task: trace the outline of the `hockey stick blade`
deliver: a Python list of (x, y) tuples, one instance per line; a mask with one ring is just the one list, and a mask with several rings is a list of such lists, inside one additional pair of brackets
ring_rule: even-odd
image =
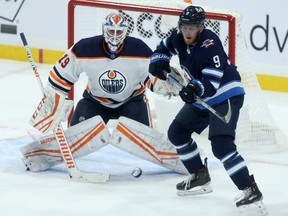
[(106, 173), (92, 173), (76, 171), (70, 174), (70, 178), (75, 181), (81, 182), (98, 183), (103, 183), (108, 182), (110, 178), (110, 174)]
[(198, 104), (199, 103), (207, 109), (221, 120), (225, 123), (229, 123), (229, 122), (231, 118), (231, 114), (232, 114), (230, 101), (228, 98), (228, 107), (227, 114), (224, 116), (222, 116), (215, 110), (210, 106), (204, 102), (201, 98), (198, 97), (197, 100)]
[[(109, 180), (110, 174), (104, 173), (88, 173), (79, 171), (76, 164), (72, 153), (67, 141), (61, 125), (60, 123), (57, 127), (57, 129), (53, 131), (63, 159), (65, 163), (68, 173), (71, 179), (83, 182), (87, 182), (96, 183), (106, 182)], [(35, 76), (42, 92), (44, 95), (44, 87), (39, 73), (35, 63), (27, 41), (24, 33), (22, 32), (20, 35), (22, 41), (26, 51), (26, 53), (31, 65)]]
[[(199, 103), (212, 113), (222, 121), (225, 123), (229, 123), (229, 122), (231, 118), (232, 113), (231, 108), (230, 101), (228, 98), (228, 110), (226, 115), (224, 116), (223, 116), (220, 114), (205, 102), (199, 97), (197, 97), (197, 102)], [(178, 80), (169, 73), (164, 71), (164, 75), (165, 75), (169, 83), (174, 86), (180, 90), (184, 87)]]

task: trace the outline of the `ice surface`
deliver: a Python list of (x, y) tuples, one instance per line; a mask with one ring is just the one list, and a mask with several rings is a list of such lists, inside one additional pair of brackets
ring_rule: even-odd
[[(107, 146), (92, 154), (76, 160), (78, 166), (80, 170), (95, 172), (108, 172), (112, 174), (111, 181), (104, 184), (95, 184), (74, 182), (69, 179), (65, 167), (61, 165), (40, 173), (26, 172), (21, 160), (20, 147), (30, 142), (40, 134), (28, 124), (29, 118), (40, 100), (41, 94), (35, 78), (28, 62), (20, 62), (4, 60), (0, 60), (0, 167), (0, 216), (14, 216), (18, 215), (25, 216), (98, 216), (173, 216), (177, 215), (186, 216), (196, 215), (209, 216), (234, 216), (239, 214), (232, 199), (240, 193), (232, 182), (219, 162), (212, 155), (207, 140), (201, 140), (197, 143), (203, 150), (205, 155), (209, 158), (209, 167), (212, 180), (213, 193), (200, 196), (188, 197), (180, 197), (176, 195), (175, 185), (187, 177), (172, 172), (163, 168), (132, 156), (111, 146)], [(264, 202), (267, 206), (271, 216), (288, 216), (288, 150), (284, 151), (268, 154), (256, 154), (242, 155), (247, 161), (250, 172), (254, 174), (259, 187), (264, 196)], [(265, 92), (267, 103), (278, 126), (288, 135), (287, 117), (288, 105), (288, 94), (271, 92)], [(46, 83), (47, 76), (51, 65), (38, 65), (44, 83)], [(135, 167), (141, 167), (143, 173), (140, 178), (135, 178), (130, 174)]]

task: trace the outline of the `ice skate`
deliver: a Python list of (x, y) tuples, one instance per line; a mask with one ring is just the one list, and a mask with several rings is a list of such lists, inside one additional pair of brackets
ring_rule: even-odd
[(251, 187), (249, 187), (245, 188), (241, 194), (234, 199), (236, 203), (236, 205), (239, 210), (243, 215), (256, 216), (264, 216), (268, 215), (268, 212), (265, 205), (262, 203), (263, 198), (262, 194), (258, 188), (257, 184), (255, 183), (253, 175), (250, 177), (253, 179), (253, 183)]
[(188, 179), (177, 184), (176, 189), (177, 187), (177, 194), (180, 196), (195, 195), (199, 195), (203, 194), (210, 193), (213, 191), (211, 187), (210, 186), (211, 179), (208, 171), (207, 164), (207, 159), (206, 157), (204, 165), (197, 173), (193, 173), (188, 176)]

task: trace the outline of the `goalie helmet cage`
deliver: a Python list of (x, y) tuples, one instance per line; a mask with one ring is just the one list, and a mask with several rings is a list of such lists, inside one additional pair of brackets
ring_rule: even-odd
[[(283, 150), (287, 145), (287, 138), (281, 130), (276, 126), (266, 103), (255, 74), (253, 72), (253, 67), (249, 60), (248, 51), (245, 45), (244, 36), (241, 29), (241, 21), (242, 17), (240, 13), (219, 9), (202, 6), (205, 9), (206, 15), (205, 27), (213, 30), (220, 38), (229, 57), (232, 64), (235, 64), (240, 72), (246, 93), (244, 105), (241, 111), (237, 129), (237, 133), (235, 142), (240, 150), (245, 150), (245, 152), (265, 151), (269, 152)], [(153, 51), (161, 40), (171, 33), (172, 28), (177, 26), (178, 18), (181, 11), (189, 5), (189, 3), (172, 1), (158, 0), (121, 0), (121, 2), (114, 0), (104, 0), (100, 1), (94, 0), (70, 0), (68, 7), (68, 47), (71, 47), (74, 43), (83, 38), (92, 36), (102, 34), (102, 24), (105, 18), (108, 14), (116, 11), (122, 13), (126, 18), (128, 22), (128, 34), (141, 39), (149, 45)], [(69, 96), (77, 101), (75, 97), (76, 93), (82, 94), (83, 89), (77, 91), (77, 84), (74, 90), (70, 92)], [(156, 111), (157, 125), (161, 119)]]

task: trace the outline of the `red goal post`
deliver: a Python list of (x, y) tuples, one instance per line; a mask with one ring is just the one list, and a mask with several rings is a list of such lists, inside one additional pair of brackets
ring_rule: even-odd
[[(245, 102), (241, 112), (237, 130), (236, 142), (240, 148), (254, 151), (255, 149), (268, 151), (279, 150), (287, 146), (287, 139), (283, 133), (275, 124), (264, 98), (257, 79), (253, 71), (241, 27), (242, 16), (238, 13), (220, 9), (211, 8), (203, 6), (206, 13), (206, 18), (205, 26), (212, 29), (219, 37), (222, 42), (224, 47), (230, 58), (231, 63), (237, 66), (242, 78), (246, 93)], [(121, 0), (121, 2), (116, 0), (70, 0), (68, 7), (68, 47), (71, 47), (74, 43), (82, 38), (102, 34), (102, 23), (107, 15), (114, 11), (118, 11), (125, 15), (129, 23), (128, 34), (140, 38), (148, 44), (153, 51), (156, 47), (157, 43), (166, 36), (172, 28), (177, 26), (178, 17), (182, 10), (188, 6), (188, 3), (172, 1), (158, 0)], [(157, 106), (175, 107), (175, 111), (182, 102), (170, 100), (169, 102), (160, 98), (158, 102)], [(166, 127), (171, 119), (156, 110), (157, 118), (157, 122), (166, 121)], [(69, 93), (70, 98), (74, 99), (76, 90)], [(162, 128), (163, 133), (166, 128)]]

